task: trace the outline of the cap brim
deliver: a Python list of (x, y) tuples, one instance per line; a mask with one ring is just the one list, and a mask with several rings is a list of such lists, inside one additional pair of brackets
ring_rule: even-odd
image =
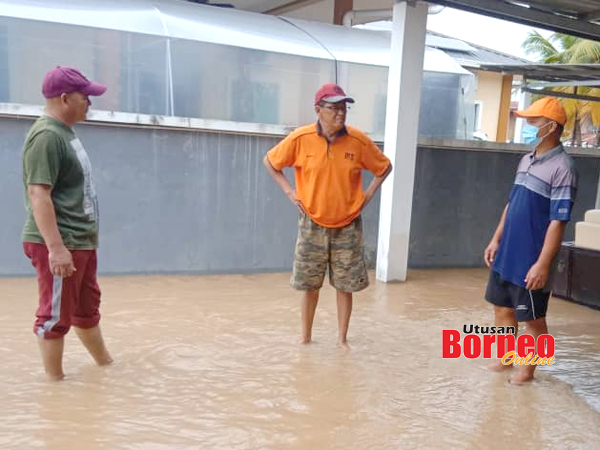
[(104, 85), (98, 83), (92, 82), (81, 92), (87, 95), (94, 96), (99, 96), (105, 93), (107, 89), (108, 88)]
[(525, 110), (521, 110), (523, 111), (514, 111), (514, 115), (517, 117), (524, 118), (529, 118), (542, 117), (540, 114), (532, 112)]
[(332, 96), (328, 97), (325, 97), (321, 100), (330, 103), (337, 103), (343, 101), (347, 102), (348, 103), (355, 103), (355, 101), (353, 98), (346, 96)]

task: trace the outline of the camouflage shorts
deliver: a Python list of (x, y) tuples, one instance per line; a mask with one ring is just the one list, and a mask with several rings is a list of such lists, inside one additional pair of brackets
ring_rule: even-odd
[(315, 223), (305, 214), (300, 214), (299, 221), (299, 230), (295, 250), (295, 254), (291, 284), (293, 288), (300, 290), (316, 290), (322, 287), (323, 282), (328, 265), (330, 284), (338, 290), (346, 292), (356, 292), (366, 288), (369, 284), (363, 246), (362, 233), (362, 220), (360, 216), (347, 226), (340, 228), (325, 228)]

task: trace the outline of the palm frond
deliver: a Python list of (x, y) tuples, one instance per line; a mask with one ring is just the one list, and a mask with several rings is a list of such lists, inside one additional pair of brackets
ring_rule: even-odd
[(549, 40), (543, 37), (539, 32), (533, 30), (529, 32), (527, 37), (521, 46), (525, 53), (533, 56), (537, 56), (540, 61), (546, 62), (550, 58), (555, 58), (560, 53)]
[(579, 41), (565, 51), (565, 62), (574, 63), (596, 63), (600, 62), (600, 42), (591, 41), (589, 40), (579, 39)]
[[(587, 101), (581, 112), (582, 116), (588, 117), (596, 128), (600, 126), (600, 102), (594, 101)], [(600, 88), (589, 88), (587, 94), (593, 96), (600, 98)]]
[(558, 47), (559, 51), (565, 51), (571, 48), (578, 43), (582, 39), (576, 37), (560, 33), (554, 33), (547, 39), (554, 44), (558, 44), (554, 47)]

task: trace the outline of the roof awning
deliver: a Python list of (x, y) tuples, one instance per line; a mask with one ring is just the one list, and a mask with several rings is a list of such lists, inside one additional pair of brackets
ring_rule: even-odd
[(600, 41), (600, 3), (596, 0), (470, 0), (427, 0), (431, 3), (434, 3), (515, 22), (537, 27), (546, 28), (550, 30), (588, 39)]
[[(527, 92), (544, 95), (594, 101), (600, 101), (600, 97), (578, 94), (577, 87), (600, 87), (600, 64), (509, 64), (505, 65), (499, 64), (482, 64), (480, 69), (499, 72), (509, 75), (522, 75), (524, 80), (521, 89)], [(553, 87), (568, 87), (573, 86), (573, 93), (567, 92), (559, 92), (547, 89)]]

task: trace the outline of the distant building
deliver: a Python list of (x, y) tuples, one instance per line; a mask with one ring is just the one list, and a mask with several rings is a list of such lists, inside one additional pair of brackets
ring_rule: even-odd
[(478, 132), (486, 134), (489, 140), (501, 142), (512, 141), (514, 136), (516, 119), (511, 112), (518, 109), (518, 102), (511, 101), (514, 80), (512, 76), (480, 69), (481, 64), (526, 64), (530, 61), (471, 43), (456, 39), (434, 32), (428, 31), (426, 42), (427, 46), (440, 49), (450, 56), (464, 68), (475, 74), (476, 78), (476, 85), (474, 95), (474, 102), (473, 127), (476, 139)]

